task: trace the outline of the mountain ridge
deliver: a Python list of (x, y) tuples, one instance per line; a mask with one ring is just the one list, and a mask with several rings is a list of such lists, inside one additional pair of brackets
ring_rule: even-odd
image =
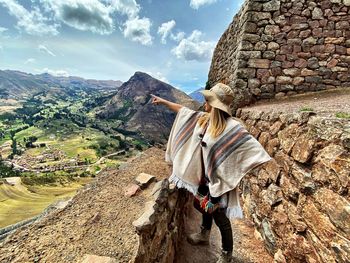
[(137, 71), (129, 80), (119, 87), (117, 93), (98, 111), (98, 116), (102, 118), (112, 118), (116, 115), (123, 119), (122, 129), (141, 134), (150, 140), (158, 142), (165, 143), (167, 139), (170, 129), (175, 118), (175, 114), (162, 106), (156, 106), (151, 103), (151, 94), (162, 97), (163, 98), (183, 105), (193, 109), (199, 109), (199, 104), (183, 92), (166, 83), (156, 79), (146, 73)]
[(52, 88), (60, 89), (60, 91), (69, 95), (77, 95), (80, 91), (89, 92), (107, 92), (116, 91), (116, 89), (122, 85), (122, 82), (118, 80), (102, 80), (86, 79), (74, 76), (65, 77), (61, 76), (54, 76), (47, 73), (37, 74), (28, 73), (16, 70), (0, 70), (0, 99), (9, 99), (26, 100), (39, 93), (45, 92), (51, 92)]

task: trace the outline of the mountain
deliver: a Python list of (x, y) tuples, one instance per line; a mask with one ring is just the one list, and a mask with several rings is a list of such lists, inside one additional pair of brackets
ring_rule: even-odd
[(79, 92), (107, 92), (116, 91), (117, 89), (122, 83), (121, 81), (105, 80), (97, 80), (85, 79), (77, 77), (56, 77), (46, 73), (37, 75), (25, 73), (24, 72), (8, 70), (0, 70), (0, 99), (7, 99), (26, 100), (37, 94), (44, 93), (44, 94), (51, 93), (54, 97), (58, 95), (61, 96), (79, 96)]
[(195, 100), (199, 102), (200, 103), (204, 103), (205, 100), (203, 95), (198, 91), (204, 90), (204, 88), (201, 88), (189, 94), (190, 97)]
[[(19, 99), (17, 100), (27, 99), (36, 94), (42, 92), (46, 92), (50, 89), (50, 85), (44, 81), (34, 75), (25, 73), (18, 71), (12, 71), (8, 70), (2, 71), (0, 69), (0, 98)], [(55, 87), (59, 87), (56, 84)]]
[(120, 87), (115, 95), (108, 101), (104, 105), (96, 115), (101, 118), (115, 118), (123, 121), (121, 128), (127, 131), (137, 133), (148, 140), (162, 143), (166, 142), (173, 122), (176, 114), (167, 109), (165, 106), (159, 105), (158, 106), (151, 104), (151, 94), (164, 98), (170, 101), (178, 103), (193, 109), (198, 109), (200, 105), (183, 92), (174, 88), (170, 85), (156, 79), (145, 73), (140, 72), (136, 72), (131, 78)]
[(103, 91), (114, 91), (124, 83), (118, 80), (117, 81), (111, 80), (102, 80), (86, 79), (79, 77), (72, 76), (66, 77), (56, 77), (46, 73), (43, 74), (37, 76), (39, 76), (44, 80), (51, 83), (56, 84), (62, 87), (67, 88), (71, 87), (79, 89), (83, 89), (87, 90), (92, 89)]

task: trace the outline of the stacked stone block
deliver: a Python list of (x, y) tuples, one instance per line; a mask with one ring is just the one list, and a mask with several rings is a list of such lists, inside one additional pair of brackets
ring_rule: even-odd
[(184, 215), (187, 211), (189, 194), (183, 189), (177, 190), (174, 185), (169, 185), (167, 178), (155, 184), (153, 190), (151, 199), (146, 205), (144, 212), (139, 219), (133, 222), (134, 225), (139, 236), (139, 242), (136, 255), (132, 261), (136, 263), (151, 263), (155, 262), (166, 263), (170, 263), (174, 262), (176, 253), (179, 246), (179, 242), (183, 240), (184, 230)]
[(246, 0), (243, 6), (219, 41), (214, 53), (208, 79), (211, 86), (218, 82), (222, 82), (229, 85), (236, 91), (235, 108), (241, 107), (257, 100), (283, 97), (299, 93), (329, 89), (350, 87), (350, 0)]
[(271, 112), (260, 112), (238, 109), (237, 114), (245, 123), (250, 133), (254, 135), (274, 159), (263, 167), (254, 171), (245, 177), (241, 185), (245, 216), (252, 220), (264, 241), (267, 249), (274, 257), (276, 263), (288, 262), (345, 262), (350, 262), (350, 131), (349, 120), (322, 118), (307, 112), (294, 114)]

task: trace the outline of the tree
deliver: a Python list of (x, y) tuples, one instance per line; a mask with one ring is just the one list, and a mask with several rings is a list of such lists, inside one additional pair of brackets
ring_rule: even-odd
[(16, 139), (13, 138), (12, 141), (12, 146), (11, 144), (12, 151), (12, 155), (16, 155), (18, 151), (17, 148), (17, 143)]

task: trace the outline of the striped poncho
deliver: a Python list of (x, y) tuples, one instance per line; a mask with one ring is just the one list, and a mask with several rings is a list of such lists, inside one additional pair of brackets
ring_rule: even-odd
[[(198, 112), (182, 107), (178, 113), (174, 122), (168, 141), (165, 160), (173, 164), (173, 169), (171, 177), (169, 178), (170, 182), (175, 183), (177, 187), (186, 189), (196, 195), (203, 173), (209, 178), (209, 191), (211, 196), (216, 197), (221, 197), (220, 206), (226, 208), (226, 214), (229, 218), (238, 217), (243, 217), (242, 211), (239, 202), (239, 197), (237, 187), (241, 179), (250, 171), (257, 166), (270, 160), (270, 157), (257, 140), (246, 131), (237, 121), (232, 118), (228, 118), (226, 128), (222, 134), (213, 139), (207, 131), (202, 139), (200, 135), (204, 132), (197, 122), (203, 112)], [(203, 139), (204, 144), (200, 144)], [(203, 158), (203, 166), (201, 159)]]

